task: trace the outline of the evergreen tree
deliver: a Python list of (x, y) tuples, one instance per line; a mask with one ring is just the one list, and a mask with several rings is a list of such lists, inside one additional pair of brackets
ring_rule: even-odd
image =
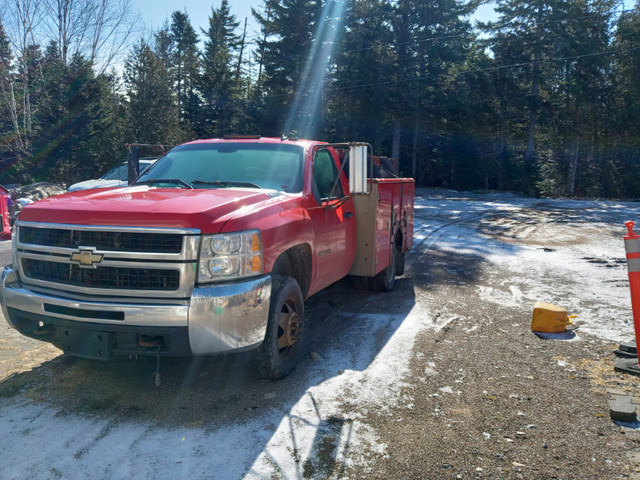
[[(286, 129), (298, 131), (297, 125), (303, 123), (308, 112), (294, 109), (295, 100), (307, 92), (301, 90), (305, 74), (305, 66), (310, 58), (314, 43), (314, 37), (321, 15), (323, 5), (321, 0), (265, 0), (264, 14), (256, 17), (265, 38), (258, 46), (262, 56), (260, 62), (263, 66), (263, 72), (260, 81), (261, 94), (265, 100), (265, 107), (262, 123), (262, 134), (279, 135)], [(314, 70), (314, 75), (325, 75), (323, 71)]]
[(8, 174), (19, 183), (43, 180), (64, 183), (89, 176), (95, 177), (107, 163), (112, 163), (117, 148), (122, 148), (123, 117), (119, 100), (113, 94), (113, 79), (106, 75), (95, 76), (92, 63), (77, 54), (67, 66), (62, 60), (56, 43), (51, 41), (42, 55), (37, 48), (30, 49), (31, 59), (35, 62), (34, 71), (30, 73), (30, 100), (32, 107), (30, 149), (24, 153)]
[(524, 130), (521, 135), (520, 142), (523, 147), (521, 176), (526, 177), (522, 186), (524, 190), (533, 194), (538, 173), (534, 159), (543, 162), (549, 156), (548, 144), (540, 145), (538, 131), (541, 121), (541, 113), (548, 110), (550, 92), (553, 88), (552, 79), (556, 78), (558, 66), (555, 59), (561, 58), (563, 54), (563, 24), (570, 16), (570, 3), (558, 0), (498, 0), (496, 10), (499, 15), (498, 22), (489, 25), (489, 30), (493, 32), (493, 49), (498, 64), (507, 66), (505, 84), (509, 84), (503, 92), (514, 99), (522, 99), (523, 103), (519, 105), (520, 119), (514, 119)]
[(245, 36), (239, 37), (229, 0), (221, 0), (219, 8), (212, 8), (202, 53), (198, 52), (197, 37), (185, 13), (175, 12), (149, 45), (142, 41), (134, 47), (125, 67), (123, 95), (113, 76), (97, 74), (92, 55), (74, 55), (71, 48), (65, 61), (59, 41), (41, 35), (43, 50), (36, 42), (42, 12), (39, 1), (7, 5), (13, 14), (10, 33), (0, 22), (0, 165), (4, 182), (23, 182), (45, 178), (67, 183), (99, 172), (122, 160), (125, 141), (174, 144), (194, 136), (217, 136), (234, 131), (278, 135), (284, 132), (330, 140), (361, 139), (373, 144), (376, 151), (400, 158), (402, 171), (415, 176), (419, 185), (476, 188), (514, 189), (543, 195), (640, 196), (640, 136), (635, 125), (640, 112), (640, 19), (640, 8), (617, 15), (620, 0), (497, 0), (498, 21), (483, 27), (490, 35), (479, 41), (468, 17), (481, 0), (263, 0), (262, 8), (252, 10), (261, 31), (253, 53), (257, 64), (255, 79), (243, 75)]
[(498, 95), (500, 78), (495, 69), (495, 62), (484, 49), (482, 42), (475, 42), (460, 72), (452, 79), (453, 101), (449, 100), (445, 110), (447, 130), (453, 139), (445, 152), (449, 158), (448, 179), (452, 187), (459, 189), (514, 189), (510, 183), (511, 177), (506, 171), (507, 160), (503, 155), (503, 145), (495, 140), (501, 137), (504, 142), (504, 124), (501, 120), (501, 106)]
[(175, 73), (174, 72), (175, 69), (173, 63), (173, 41), (169, 25), (166, 21), (163, 26), (154, 36), (154, 41), (153, 50), (159, 58), (164, 68), (165, 74), (165, 79), (168, 84), (172, 84)]
[(235, 16), (230, 14), (230, 8), (227, 0), (222, 0), (220, 7), (212, 10), (208, 29), (203, 32), (205, 38), (200, 87), (204, 100), (204, 107), (198, 133), (205, 136), (221, 136), (227, 133), (232, 133), (234, 126), (234, 120), (238, 115), (238, 101), (241, 94), (239, 81), (235, 72), (234, 61), (234, 56), (241, 40), (235, 32), (239, 25)]
[[(0, 165), (11, 165), (16, 163), (19, 157), (20, 152), (24, 152), (24, 145), (18, 115), (18, 111), (15, 94), (15, 85), (16, 79), (13, 69), (13, 55), (10, 47), (10, 43), (5, 33), (4, 27), (0, 19)], [(1, 171), (7, 167), (0, 167)]]
[(327, 132), (329, 137), (339, 141), (349, 138), (358, 138), (371, 143), (376, 151), (380, 152), (385, 141), (388, 148), (392, 130), (390, 111), (396, 109), (391, 100), (389, 85), (396, 80), (395, 69), (395, 56), (393, 50), (393, 36), (390, 23), (392, 8), (385, 0), (364, 1), (357, 0), (352, 2), (345, 16), (346, 21), (342, 28), (345, 32), (336, 55), (329, 95), (328, 116), (329, 128)]
[(38, 126), (35, 116), (38, 110), (39, 101), (41, 97), (42, 75), (41, 63), (42, 59), (42, 53), (39, 45), (30, 44), (24, 51), (17, 62), (16, 101), (18, 105), (19, 122), (22, 134), (23, 151), (20, 162), (15, 165), (19, 182), (30, 182), (33, 169), (32, 164), (38, 160), (33, 156), (34, 152), (33, 140), (38, 136)]
[[(463, 66), (473, 39), (471, 26), (467, 18), (478, 2), (427, 0), (402, 0), (398, 2), (393, 25), (396, 36), (395, 46), (398, 59), (398, 78), (392, 93), (397, 107), (393, 113), (397, 128), (396, 135), (406, 139), (400, 152), (412, 157), (411, 173), (419, 183), (425, 182), (429, 179), (451, 187), (454, 183), (455, 156), (447, 154), (447, 146), (453, 147), (451, 126), (456, 122), (450, 122), (449, 113), (461, 112), (461, 106), (458, 101), (454, 80)], [(437, 152), (437, 156), (427, 157), (423, 152)]]
[(43, 65), (42, 108), (36, 117), (40, 131), (34, 147), (38, 167), (34, 174), (36, 178), (44, 178), (61, 183), (72, 183), (83, 178), (94, 177), (122, 159), (124, 155), (123, 119), (122, 110), (119, 100), (113, 96), (113, 79), (107, 74), (95, 75), (91, 62), (77, 54), (66, 66), (57, 54), (54, 45), (47, 49)]
[(181, 122), (185, 130), (190, 130), (191, 124), (198, 116), (199, 102), (197, 91), (197, 85), (200, 73), (200, 61), (197, 47), (198, 37), (187, 15), (176, 10), (172, 15), (172, 21), (170, 29), (170, 33), (173, 45), (173, 60), (172, 64), (175, 77), (175, 90)]
[[(577, 0), (571, 4), (562, 34), (564, 46), (561, 52), (564, 59), (558, 71), (560, 77), (554, 80), (557, 86), (551, 95), (554, 107), (556, 121), (550, 124), (551, 132), (558, 141), (554, 148), (554, 158), (560, 165), (562, 192), (569, 195), (582, 194), (588, 191), (592, 195), (598, 196), (604, 193), (602, 180), (607, 176), (607, 172), (601, 170), (598, 165), (599, 149), (603, 133), (602, 113), (606, 104), (612, 93), (607, 73), (611, 68), (611, 57), (608, 53), (611, 40), (610, 33), (612, 28), (615, 0)], [(591, 169), (594, 169), (589, 176), (594, 180), (589, 180), (585, 174)]]
[[(531, 2), (500, 1), (497, 10), (501, 16), (495, 28), (493, 51), (499, 64), (506, 65), (501, 84), (506, 87), (503, 93), (512, 99), (522, 98), (525, 102), (517, 103), (512, 101), (512, 110), (518, 111), (510, 119), (512, 125), (521, 125), (521, 132), (512, 129), (525, 153), (521, 156), (523, 168), (517, 175), (523, 178), (522, 189), (530, 193), (538, 191), (546, 195), (574, 194), (579, 171), (580, 159), (595, 155), (595, 150), (585, 151), (585, 134), (590, 137), (586, 143), (592, 145), (598, 141), (598, 112), (606, 95), (609, 34), (615, 1), (603, 0), (569, 2), (536, 0)], [(516, 138), (511, 144), (518, 150)]]
[(640, 130), (637, 126), (640, 113), (640, 4), (636, 3), (633, 9), (620, 15), (612, 48), (615, 53), (612, 70), (615, 92), (614, 100), (606, 103), (610, 107), (613, 119), (607, 132), (609, 140), (603, 153), (604, 170), (610, 173), (613, 191), (626, 198), (640, 198)]
[(172, 83), (167, 82), (165, 67), (160, 57), (142, 40), (134, 48), (133, 52), (126, 63), (124, 77), (126, 92), (129, 101), (128, 110), (129, 136), (132, 142), (166, 144), (176, 144), (185, 138), (180, 127), (178, 110)]

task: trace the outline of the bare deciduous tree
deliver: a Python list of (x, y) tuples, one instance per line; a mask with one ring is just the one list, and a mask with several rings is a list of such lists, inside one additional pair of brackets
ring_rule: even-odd
[[(42, 0), (13, 0), (11, 7), (4, 13), (7, 19), (7, 35), (14, 47), (18, 57), (24, 59), (28, 56), (30, 47), (38, 44), (36, 33), (40, 26), (42, 19)], [(32, 115), (30, 85), (31, 81), (31, 72), (29, 68), (21, 68), (20, 72), (22, 88), (22, 130), (25, 134), (22, 146), (25, 152), (29, 150), (29, 134), (32, 129)], [(15, 103), (15, 95), (11, 84), (11, 95)]]
[(9, 41), (7, 37), (1, 19), (0, 21), (0, 112), (7, 114), (10, 119), (13, 130), (11, 138), (15, 145), (17, 151), (24, 152), (25, 147), (22, 136), (15, 96), (14, 85), (14, 76), (12, 72), (12, 54), (10, 48)]
[(123, 52), (132, 37), (135, 27), (135, 19), (129, 0), (44, 0), (46, 8), (45, 22), (49, 35), (56, 36), (60, 55), (66, 65), (75, 54), (80, 54), (94, 63), (101, 72), (105, 71)]
[(95, 22), (91, 29), (91, 52), (89, 57), (92, 61), (100, 66), (100, 72), (104, 71), (118, 58), (125, 52), (136, 32), (136, 19), (132, 11), (129, 0), (93, 0), (96, 4), (96, 11)]

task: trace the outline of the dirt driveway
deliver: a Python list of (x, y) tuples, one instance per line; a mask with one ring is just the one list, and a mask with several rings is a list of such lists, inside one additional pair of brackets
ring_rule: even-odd
[[(0, 322), (0, 479), (85, 478), (226, 479), (261, 478), (445, 479), (450, 478), (602, 479), (635, 478), (639, 431), (612, 423), (607, 399), (613, 394), (640, 396), (639, 379), (613, 372), (613, 347), (632, 336), (621, 223), (636, 212), (636, 204), (535, 200), (509, 195), (489, 195), (425, 190), (417, 193), (415, 249), (407, 257), (407, 272), (390, 295), (353, 289), (345, 280), (311, 298), (306, 305), (310, 331), (309, 356), (285, 381), (271, 382), (254, 379), (246, 370), (246, 354), (215, 358), (161, 360), (161, 387), (154, 386), (155, 359), (119, 359), (106, 363), (62, 357), (56, 348), (20, 337)], [(573, 340), (541, 340), (530, 332), (531, 310), (536, 300), (560, 304), (578, 316), (579, 332)]]

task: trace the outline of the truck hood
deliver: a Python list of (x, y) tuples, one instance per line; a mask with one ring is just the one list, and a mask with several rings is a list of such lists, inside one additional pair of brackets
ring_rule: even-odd
[(72, 185), (67, 189), (69, 192), (82, 190), (102, 188), (115, 187), (122, 186), (126, 186), (129, 182), (121, 180), (92, 179), (76, 183)]
[(277, 202), (281, 194), (272, 190), (243, 189), (239, 188), (227, 189), (198, 189), (158, 188), (142, 185), (127, 187), (79, 191), (47, 198), (26, 206), (19, 214), (19, 221), (85, 225), (166, 227), (199, 229), (202, 233), (219, 233), (226, 221), (238, 215), (246, 215), (252, 211), (263, 207), (268, 203)]

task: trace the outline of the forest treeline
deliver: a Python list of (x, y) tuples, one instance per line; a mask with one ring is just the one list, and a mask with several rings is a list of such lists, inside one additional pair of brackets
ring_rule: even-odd
[(186, 12), (174, 11), (160, 30), (141, 38), (127, 0), (5, 0), (0, 16), (0, 183), (24, 183), (41, 180), (68, 184), (95, 176), (126, 159), (125, 145), (134, 142), (173, 145), (187, 140), (242, 133), (270, 136), (290, 135), (329, 141), (367, 141), (377, 153), (398, 158), (403, 175), (413, 176), (419, 186), (477, 189), (513, 190), (541, 196), (577, 196), (640, 199), (640, 2), (626, 11), (621, 0), (496, 0), (496, 21), (477, 25), (472, 16), (483, 0), (265, 0), (253, 10), (252, 30), (234, 15), (227, 0), (212, 5), (207, 29), (195, 29)]

